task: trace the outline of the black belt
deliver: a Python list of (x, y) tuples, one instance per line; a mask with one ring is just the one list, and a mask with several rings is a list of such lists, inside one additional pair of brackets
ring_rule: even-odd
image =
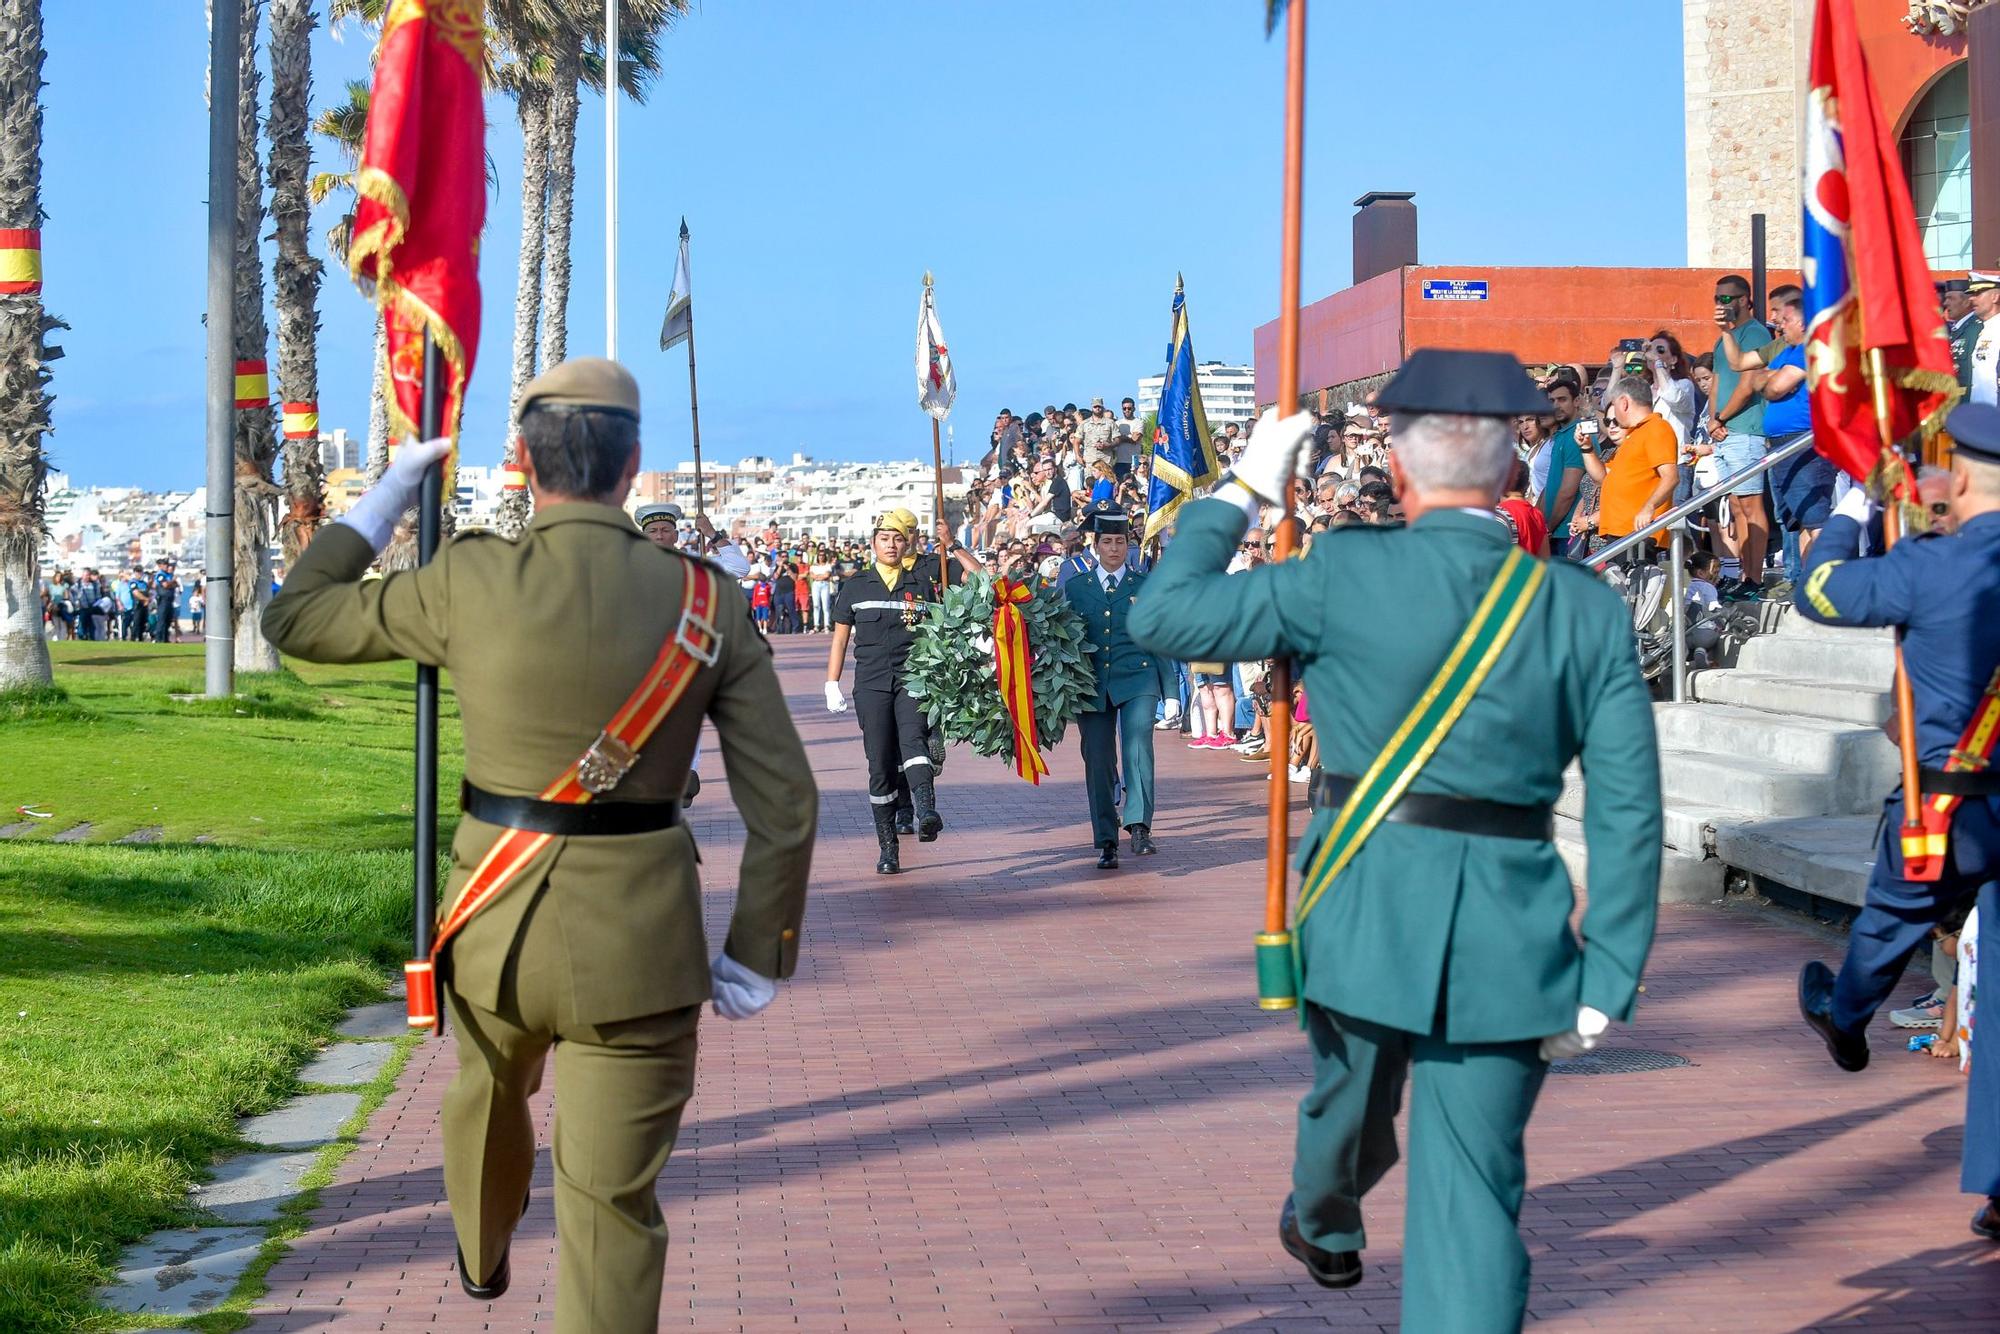
[[(1479, 799), (1406, 792), (1383, 818), (1388, 821), (1466, 834), (1540, 841), (1552, 841), (1554, 812), (1552, 806), (1530, 806)], [(1352, 776), (1315, 771), (1322, 803), (1336, 807), (1344, 802), (1358, 781)]]
[(1955, 796), (1983, 796), (2000, 795), (2000, 770), (1989, 769), (1950, 772), (1924, 768), (1920, 772), (1920, 785), (1922, 793)]
[(681, 823), (681, 807), (678, 801), (560, 803), (531, 798), (498, 795), (465, 781), (461, 789), (461, 809), (473, 818), (510, 828), (562, 836), (606, 836), (635, 834), (665, 829)]

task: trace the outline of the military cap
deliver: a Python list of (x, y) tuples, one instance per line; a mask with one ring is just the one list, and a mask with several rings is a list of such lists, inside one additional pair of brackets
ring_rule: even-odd
[(1940, 294), (1954, 292), (1965, 293), (1970, 289), (1967, 279), (1947, 279), (1938, 281), (1937, 288)]
[(1390, 411), (1414, 413), (1438, 413), (1509, 418), (1518, 415), (1541, 415), (1548, 411), (1547, 400), (1512, 353), (1421, 348), (1410, 355), (1396, 375), (1377, 395), (1376, 406)]
[(1101, 408), (1105, 406), (1105, 400), (1100, 396), (1092, 398), (1092, 409)]
[(1099, 535), (1118, 535), (1129, 536), (1130, 526), (1129, 516), (1121, 509), (1109, 503), (1102, 503), (1086, 509), (1081, 527), (1084, 532)]
[(679, 506), (670, 502), (656, 502), (638, 506), (634, 516), (636, 524), (642, 528), (650, 522), (663, 519), (678, 524), (685, 518), (684, 513)]
[(871, 532), (890, 531), (897, 532), (907, 539), (914, 538), (916, 531), (916, 518), (908, 509), (895, 508), (883, 512), (873, 523)]
[(1946, 420), (1945, 429), (1952, 436), (1956, 453), (1977, 461), (1990, 464), (2000, 463), (2000, 407), (1987, 404), (1962, 403), (1951, 411)]
[(1989, 272), (1972, 272), (1966, 282), (1965, 290), (1970, 293), (2000, 288), (2000, 274)]
[(565, 361), (534, 378), (523, 391), (519, 410), (523, 417), (532, 405), (570, 407), (617, 413), (638, 420), (640, 411), (639, 386), (631, 373), (616, 361), (595, 357), (579, 357)]

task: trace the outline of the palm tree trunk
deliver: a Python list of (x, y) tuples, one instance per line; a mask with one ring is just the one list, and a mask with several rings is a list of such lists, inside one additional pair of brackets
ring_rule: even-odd
[(386, 324), (379, 310), (375, 318), (373, 349), (370, 362), (371, 402), (367, 452), (365, 466), (366, 482), (371, 487), (379, 482), (388, 465), (388, 417), (385, 390), (385, 370), (387, 358)]
[[(55, 351), (46, 345), (46, 334), (61, 324), (46, 314), (37, 290), (0, 295), (0, 690), (53, 683), (52, 667), (42, 626), (38, 550), (43, 531), (43, 484), (48, 466), (41, 439), (51, 428), (48, 360)], [(41, 224), (42, 72), (45, 57), (40, 0), (0, 0), (0, 32), (8, 36), (0, 46), (0, 228), (38, 230)]]
[(580, 108), (581, 46), (568, 46), (556, 62), (549, 108), (549, 195), (543, 289), (540, 361), (543, 368), (553, 367), (566, 359), (566, 316), (571, 277), (571, 247), (574, 205), (576, 130)]
[[(317, 404), (316, 337), (319, 325), (316, 306), (322, 266), (308, 248), (310, 148), (307, 136), (311, 85), (310, 37), (316, 23), (311, 0), (270, 0), (272, 94), (269, 119), (271, 204), (276, 226), (277, 257), (273, 269), (274, 302), (278, 318), (278, 381), (284, 403)], [(283, 447), (283, 473), (287, 507), (280, 529), (283, 557), (288, 571), (311, 538), (324, 513), (324, 477), (315, 425), (297, 439), (288, 434)]]
[[(271, 595), (270, 546), (279, 491), (271, 477), (277, 442), (269, 405), (238, 410), (235, 428), (234, 544), (232, 578), (232, 604), (235, 620), (235, 668), (240, 671), (277, 670), (279, 656), (262, 634), (261, 614)], [(238, 204), (235, 273), (236, 358), (240, 361), (264, 361), (268, 339), (263, 296), (261, 237), (264, 215), (258, 141), (257, 98), (260, 80), (255, 57), (260, 0), (241, 0), (243, 11), (240, 62)]]
[[(519, 90), (517, 105), (523, 140), (522, 220), (513, 349), (513, 362), (503, 467), (510, 470), (518, 466), (515, 424), (522, 392), (537, 372), (537, 342), (541, 324), (545, 229), (548, 211), (550, 98), (547, 90), (530, 85)], [(503, 492), (496, 516), (496, 528), (502, 537), (518, 538), (532, 514), (531, 499), (525, 490)]]

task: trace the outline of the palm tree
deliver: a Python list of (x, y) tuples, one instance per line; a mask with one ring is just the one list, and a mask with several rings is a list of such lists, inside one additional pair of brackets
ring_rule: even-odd
[[(316, 302), (323, 268), (308, 247), (310, 150), (307, 134), (311, 83), (310, 39), (316, 23), (311, 0), (270, 0), (272, 90), (269, 117), (271, 206), (276, 226), (277, 255), (273, 269), (274, 302), (278, 318), (278, 381), (285, 402), (317, 403), (316, 338), (319, 326)], [(315, 427), (309, 435), (284, 440), (283, 473), (288, 506), (280, 527), (283, 556), (288, 570), (311, 538), (324, 513), (324, 479)]]
[[(274, 535), (279, 490), (271, 474), (278, 447), (270, 407), (238, 409), (235, 428), (234, 546), (232, 576), (232, 604), (235, 620), (235, 668), (240, 671), (275, 670), (281, 665), (276, 651), (262, 635), (261, 614), (271, 595), (270, 544)], [(236, 360), (264, 362), (268, 340), (261, 261), (261, 232), (264, 216), (258, 138), (257, 98), (260, 80), (255, 57), (260, 0), (241, 0), (243, 13), (240, 52), (239, 140), (235, 292)]]
[[(0, 689), (51, 684), (54, 676), (42, 626), (38, 555), (44, 525), (43, 484), (48, 468), (41, 437), (52, 429), (47, 363), (61, 353), (46, 342), (47, 333), (65, 326), (45, 312), (37, 283), (32, 290), (0, 294)], [(42, 72), (45, 57), (40, 0), (0, 0), (0, 30), (9, 36), (0, 46), (0, 227), (38, 232), (41, 224)]]
[[(355, 216), (354, 174), (363, 146), (372, 90), (367, 81), (353, 80), (346, 85), (346, 101), (326, 107), (313, 123), (313, 132), (333, 144), (347, 165), (347, 171), (316, 173), (308, 184), (308, 195), (313, 205), (321, 205), (337, 190), (348, 190), (348, 207), (326, 234), (329, 251), (343, 272)], [(386, 330), (379, 312), (375, 318), (371, 371), (370, 415), (366, 462), (367, 478), (372, 485), (386, 468), (388, 420), (387, 406), (378, 369), (386, 358)]]

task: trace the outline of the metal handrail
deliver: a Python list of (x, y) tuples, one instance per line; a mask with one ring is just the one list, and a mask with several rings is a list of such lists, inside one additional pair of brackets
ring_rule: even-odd
[(1814, 435), (1809, 432), (1782, 448), (1768, 453), (1761, 460), (1677, 505), (1653, 520), (1645, 530), (1625, 536), (1589, 556), (1585, 563), (1599, 571), (1613, 559), (1652, 537), (1669, 524), (1675, 524), (1719, 497), (1731, 492), (1742, 482), (1761, 475), (1778, 465), (1812, 448)]
[(1669, 560), (1669, 629), (1671, 648), (1671, 670), (1670, 697), (1674, 703), (1686, 703), (1687, 673), (1686, 619), (1686, 530), (1681, 521), (1719, 497), (1731, 493), (1744, 481), (1759, 477), (1773, 468), (1813, 447), (1813, 435), (1809, 432), (1778, 450), (1770, 451), (1756, 463), (1698, 493), (1659, 516), (1644, 530), (1625, 536), (1592, 554), (1585, 563), (1600, 573), (1613, 559), (1652, 539), (1655, 534), (1671, 525)]

